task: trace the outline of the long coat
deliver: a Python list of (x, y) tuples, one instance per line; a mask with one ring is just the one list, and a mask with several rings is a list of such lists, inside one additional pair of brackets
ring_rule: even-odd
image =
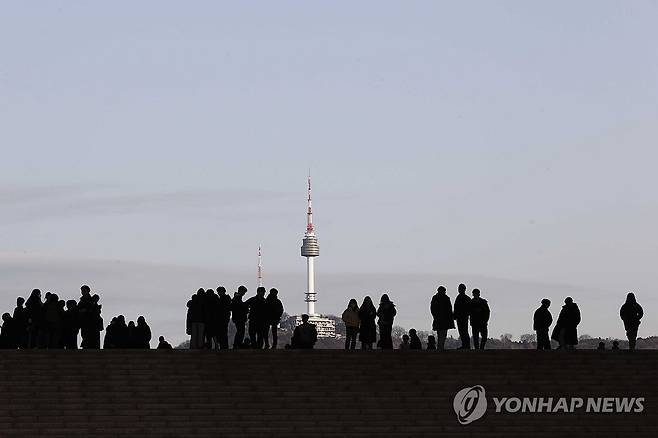
[(640, 321), (643, 315), (643, 310), (641, 306), (636, 302), (627, 302), (620, 308), (620, 316), (624, 323), (625, 331), (633, 331), (637, 330), (640, 324)]
[(576, 303), (571, 303), (563, 306), (551, 336), (552, 339), (559, 341), (559, 336), (560, 332), (563, 328), (566, 330), (565, 335), (565, 341), (567, 345), (578, 345), (578, 340), (577, 327), (581, 320), (581, 317), (579, 309)]
[(376, 314), (376, 310), (374, 306), (370, 307), (362, 306), (359, 311), (359, 317), (361, 322), (360, 329), (359, 340), (364, 343), (372, 343), (376, 342), (376, 326), (375, 322)]
[(433, 330), (437, 331), (440, 330), (446, 330), (455, 328), (454, 322), (454, 318), (451, 300), (447, 295), (437, 293), (432, 297), (430, 308), (433, 319)]

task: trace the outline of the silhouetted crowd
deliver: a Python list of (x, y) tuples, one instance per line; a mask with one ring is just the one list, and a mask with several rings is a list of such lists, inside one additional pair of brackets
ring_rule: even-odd
[[(34, 289), (27, 300), (18, 296), (13, 314), (6, 313), (2, 315), (2, 328), (0, 332), (0, 348), (9, 349), (21, 348), (78, 349), (78, 337), (82, 338), (79, 346), (84, 349), (99, 349), (101, 345), (101, 333), (104, 329), (101, 313), (102, 307), (98, 293), (92, 295), (90, 286), (82, 285), (80, 300), (60, 300), (57, 294), (46, 291), (43, 301), (40, 289)], [(126, 324), (123, 314), (113, 318), (105, 330), (103, 348), (150, 348), (151, 331), (143, 316), (138, 317), (136, 325), (133, 320)], [(161, 336), (158, 348), (172, 348)]]
[[(9, 349), (47, 348), (52, 349), (78, 349), (78, 336), (83, 349), (101, 349), (101, 332), (105, 331), (102, 347), (107, 349), (123, 348), (149, 349), (152, 336), (151, 330), (143, 315), (127, 323), (123, 315), (114, 316), (104, 328), (99, 294), (91, 294), (90, 286), (82, 285), (80, 299), (64, 301), (55, 293), (48, 292), (42, 297), (40, 289), (34, 289), (28, 298), (18, 297), (13, 314), (3, 313), (0, 334), (0, 348)], [(276, 288), (271, 288), (266, 297), (266, 288), (258, 287), (255, 295), (245, 300), (247, 288), (241, 285), (231, 298), (221, 285), (216, 290), (200, 288), (187, 302), (186, 332), (190, 337), (190, 349), (229, 349), (229, 324), (233, 322), (235, 333), (232, 342), (232, 349), (250, 348), (255, 349), (277, 348), (279, 326), (284, 309)], [(487, 341), (489, 320), (492, 312), (477, 287), (467, 296), (465, 284), (460, 284), (453, 304), (444, 286), (439, 286), (430, 303), (430, 311), (433, 318), (432, 328), (437, 334), (436, 338), (431, 334), (427, 339), (426, 350), (444, 350), (448, 331), (456, 328), (461, 342), (459, 349), (471, 349), (471, 340), (474, 349), (484, 349)], [(345, 349), (355, 349), (358, 340), (363, 350), (372, 350), (374, 345), (383, 350), (393, 349), (392, 331), (397, 312), (396, 307), (387, 294), (382, 294), (377, 308), (369, 296), (365, 296), (360, 307), (355, 299), (351, 299), (341, 316), (346, 328)], [(550, 351), (552, 339), (559, 344), (559, 349), (572, 350), (578, 343), (578, 327), (581, 321), (581, 311), (571, 297), (567, 297), (554, 325), (550, 310), (551, 300), (544, 298), (533, 316), (533, 329), (536, 333), (537, 349)], [(635, 349), (639, 325), (643, 316), (643, 310), (632, 293), (628, 293), (620, 312), (631, 350)], [(290, 343), (285, 348), (302, 349), (313, 349), (319, 334), (307, 315), (302, 315), (301, 323), (295, 327)], [(420, 350), (424, 347), (416, 330), (412, 328), (403, 337), (399, 349)], [(171, 345), (160, 335), (157, 349), (172, 349)], [(613, 342), (612, 349), (618, 349), (620, 344)], [(605, 349), (605, 344), (601, 343), (598, 349)]]
[[(277, 348), (278, 339), (277, 332), (283, 312), (283, 306), (278, 297), (278, 290), (272, 287), (267, 296), (265, 287), (258, 287), (256, 295), (244, 300), (247, 290), (246, 286), (240, 286), (231, 299), (224, 287), (220, 286), (216, 290), (200, 288), (190, 299), (187, 304), (186, 332), (190, 337), (190, 349), (229, 349), (229, 343), (228, 334), (230, 321), (235, 325), (235, 334), (232, 345), (234, 349), (245, 348), (264, 349)], [(248, 329), (248, 337), (244, 335)]]

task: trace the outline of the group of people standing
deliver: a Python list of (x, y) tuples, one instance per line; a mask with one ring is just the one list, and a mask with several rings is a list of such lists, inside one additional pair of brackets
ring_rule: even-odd
[[(375, 343), (380, 349), (393, 349), (392, 330), (395, 317), (397, 313), (395, 306), (387, 294), (382, 294), (378, 308), (375, 308), (371, 298), (367, 295), (359, 308), (356, 299), (351, 299), (342, 315), (342, 319), (346, 326), (346, 332), (345, 349), (355, 349), (358, 335), (358, 339), (361, 343), (361, 349), (368, 350), (372, 350)], [(377, 341), (377, 327), (379, 327), (379, 341)]]
[[(553, 319), (549, 309), (551, 302), (547, 297), (542, 300), (539, 308), (535, 311), (533, 319), (533, 328), (536, 333), (538, 350), (551, 350), (551, 339), (557, 341), (560, 349), (573, 349), (578, 343), (578, 335), (577, 328), (581, 321), (580, 309), (571, 297), (567, 297), (559, 314), (558, 319), (549, 338), (549, 332)], [(628, 293), (625, 302), (620, 309), (620, 317), (623, 322), (629, 344), (629, 350), (635, 350), (638, 330), (643, 314), (643, 309), (636, 300), (634, 293)]]
[[(0, 333), (0, 348), (11, 349), (21, 348), (78, 349), (79, 346), (84, 349), (101, 349), (101, 333), (104, 329), (101, 313), (102, 307), (99, 294), (91, 294), (90, 286), (84, 285), (80, 287), (81, 295), (78, 300), (61, 301), (56, 293), (46, 292), (43, 298), (39, 289), (34, 289), (27, 300), (18, 296), (13, 314), (5, 313), (1, 316), (3, 323)], [(123, 314), (113, 318), (106, 329), (103, 348), (150, 348), (151, 332), (143, 316), (138, 317), (137, 324), (131, 320), (127, 325)], [(169, 344), (161, 337), (159, 347), (164, 349)], [(81, 341), (78, 347), (78, 340), (80, 335)]]
[[(258, 349), (277, 348), (278, 339), (277, 331), (284, 310), (276, 288), (271, 288), (267, 296), (265, 287), (257, 287), (256, 295), (245, 300), (244, 297), (248, 291), (245, 286), (240, 286), (231, 299), (224, 287), (220, 286), (216, 290), (200, 288), (191, 298), (187, 304), (186, 332), (190, 337), (190, 349), (229, 349), (228, 333), (231, 320), (235, 327), (235, 335), (233, 341), (233, 349), (252, 348)], [(248, 326), (248, 337), (244, 336)], [(272, 336), (271, 345), (269, 338), (270, 331)]]

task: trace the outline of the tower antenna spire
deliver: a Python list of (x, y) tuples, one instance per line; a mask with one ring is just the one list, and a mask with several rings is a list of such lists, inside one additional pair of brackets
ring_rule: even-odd
[(258, 268), (257, 273), (258, 283), (258, 287), (262, 287), (263, 285), (262, 270), (262, 260), (261, 247), (259, 244), (258, 251)]

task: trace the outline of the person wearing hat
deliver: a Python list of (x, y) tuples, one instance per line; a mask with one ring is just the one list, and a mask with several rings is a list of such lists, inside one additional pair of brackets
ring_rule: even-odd
[(236, 332), (233, 344), (233, 349), (241, 348), (243, 343), (245, 332), (245, 325), (247, 320), (248, 310), (248, 305), (243, 301), (243, 297), (247, 292), (247, 288), (244, 286), (240, 286), (234, 296), (231, 303), (232, 320), (236, 328)]
[(533, 328), (536, 332), (537, 344), (537, 350), (551, 350), (551, 345), (549, 335), (549, 329), (553, 320), (549, 309), (551, 302), (547, 298), (541, 300), (541, 306), (535, 311), (533, 321)]

